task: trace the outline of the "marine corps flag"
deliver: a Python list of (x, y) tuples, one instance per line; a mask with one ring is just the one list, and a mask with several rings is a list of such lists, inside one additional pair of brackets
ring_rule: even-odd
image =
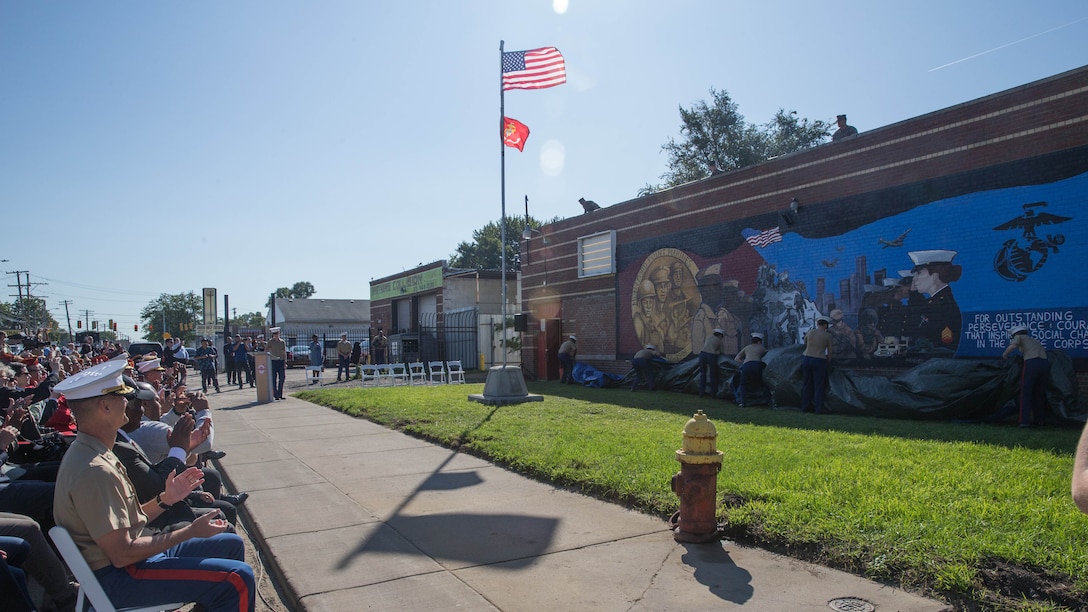
[(503, 117), (503, 129), (502, 134), (504, 144), (522, 151), (529, 134), (529, 128), (517, 120), (507, 117)]

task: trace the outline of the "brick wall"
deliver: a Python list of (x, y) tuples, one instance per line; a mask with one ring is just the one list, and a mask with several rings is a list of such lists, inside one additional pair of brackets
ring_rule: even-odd
[[(741, 221), (749, 227), (762, 228), (782, 224), (780, 216), (794, 197), (800, 202), (806, 238), (837, 236), (844, 226), (855, 227), (909, 210), (920, 201), (934, 201), (1012, 186), (1042, 184), (1067, 178), (1063, 165), (1049, 162), (1088, 146), (1088, 67), (948, 108), (734, 172), (698, 181), (546, 225), (522, 250), (531, 254), (522, 269), (523, 310), (531, 314), (530, 330), (540, 318), (562, 317), (564, 333), (578, 333), (581, 354), (596, 366), (609, 371), (626, 372), (628, 355), (620, 348), (622, 331), (616, 321), (632, 299), (620, 283), (625, 268), (652, 249), (676, 247), (679, 241), (693, 254), (738, 251), (738, 236), (722, 234), (721, 225)], [(579, 279), (577, 256), (578, 237), (615, 229), (618, 274)], [(868, 266), (864, 260), (829, 261), (824, 265), (865, 269), (865, 276), (897, 275), (892, 266)], [(840, 296), (840, 278), (829, 275), (823, 295), (811, 297), (826, 302)], [(986, 244), (963, 241), (959, 248), (967, 255), (991, 257)], [(534, 366), (536, 336), (528, 333), (522, 360)]]

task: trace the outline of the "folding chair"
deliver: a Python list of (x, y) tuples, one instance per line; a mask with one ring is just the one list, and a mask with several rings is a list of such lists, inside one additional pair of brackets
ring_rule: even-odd
[(448, 379), (449, 384), (465, 384), (464, 371), (462, 368), (460, 360), (446, 361), (449, 381)]
[(323, 370), (323, 366), (307, 366), (306, 369), (309, 385), (319, 384), (321, 380), (321, 375)]
[(401, 363), (391, 364), (390, 376), (395, 387), (398, 380), (405, 384), (409, 384), (409, 380), (405, 364)]
[(376, 365), (378, 376), (378, 385), (382, 386), (387, 379), (389, 381), (390, 385), (395, 386), (395, 381), (393, 377), (393, 368), (392, 364), (385, 363)]
[(49, 531), (50, 536), (64, 560), (80, 585), (75, 610), (84, 610), (84, 600), (88, 601), (95, 612), (160, 612), (164, 610), (176, 610), (192, 602), (167, 603), (146, 607), (134, 607), (118, 609), (111, 602), (99, 583), (95, 575), (79, 551), (77, 546), (66, 529), (61, 526), (54, 526)]
[(363, 385), (370, 383), (378, 384), (378, 370), (376, 365), (368, 364), (359, 366), (361, 374), (360, 379)]
[(437, 382), (440, 384), (446, 384), (446, 374), (443, 361), (432, 361), (428, 363), (428, 382), (432, 383)]
[(413, 362), (408, 364), (408, 368), (409, 384), (424, 384), (426, 377), (426, 373), (425, 364), (422, 362)]

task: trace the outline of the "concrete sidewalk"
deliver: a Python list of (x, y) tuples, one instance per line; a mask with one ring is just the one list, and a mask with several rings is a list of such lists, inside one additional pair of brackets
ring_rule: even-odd
[[(678, 545), (663, 520), (525, 478), (477, 458), (437, 446), (363, 420), (292, 398), (269, 404), (257, 404), (252, 389), (209, 395), (214, 411), (216, 447), (229, 453), (218, 465), (232, 488), (252, 495), (243, 508), (266, 555), (266, 561), (281, 576), (293, 608), (310, 611), (399, 610), (672, 610), (861, 611), (938, 612), (951, 607), (839, 571), (727, 542)], [(301, 388), (301, 373), (289, 372), (289, 387)], [(856, 598), (836, 607), (830, 605), (840, 598)]]

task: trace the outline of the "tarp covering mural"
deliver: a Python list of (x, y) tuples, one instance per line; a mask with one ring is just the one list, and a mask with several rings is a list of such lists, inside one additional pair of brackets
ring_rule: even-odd
[[(842, 367), (831, 367), (825, 406), (836, 414), (864, 415), (888, 418), (965, 421), (995, 420), (1010, 414), (1006, 405), (1015, 401), (1019, 383), (1019, 356), (1002, 360), (971, 360), (944, 358), (929, 359), (894, 377), (874, 376)], [(771, 350), (764, 359), (767, 364), (763, 377), (772, 408), (797, 408), (801, 402), (801, 361), (803, 346), (797, 345)], [(1051, 421), (1084, 422), (1088, 415), (1078, 407), (1076, 382), (1072, 361), (1061, 351), (1048, 351), (1051, 369), (1047, 398)], [(658, 358), (654, 363), (655, 386), (659, 390), (698, 394), (698, 359), (690, 359), (674, 364)], [(574, 368), (575, 380), (588, 386), (608, 388), (630, 387), (633, 381), (633, 371), (622, 377), (605, 374), (580, 361)], [(739, 371), (740, 364), (727, 356), (719, 359), (720, 378), (723, 382), (718, 398), (732, 398), (730, 382)], [(749, 395), (749, 405), (758, 404), (757, 393)]]

